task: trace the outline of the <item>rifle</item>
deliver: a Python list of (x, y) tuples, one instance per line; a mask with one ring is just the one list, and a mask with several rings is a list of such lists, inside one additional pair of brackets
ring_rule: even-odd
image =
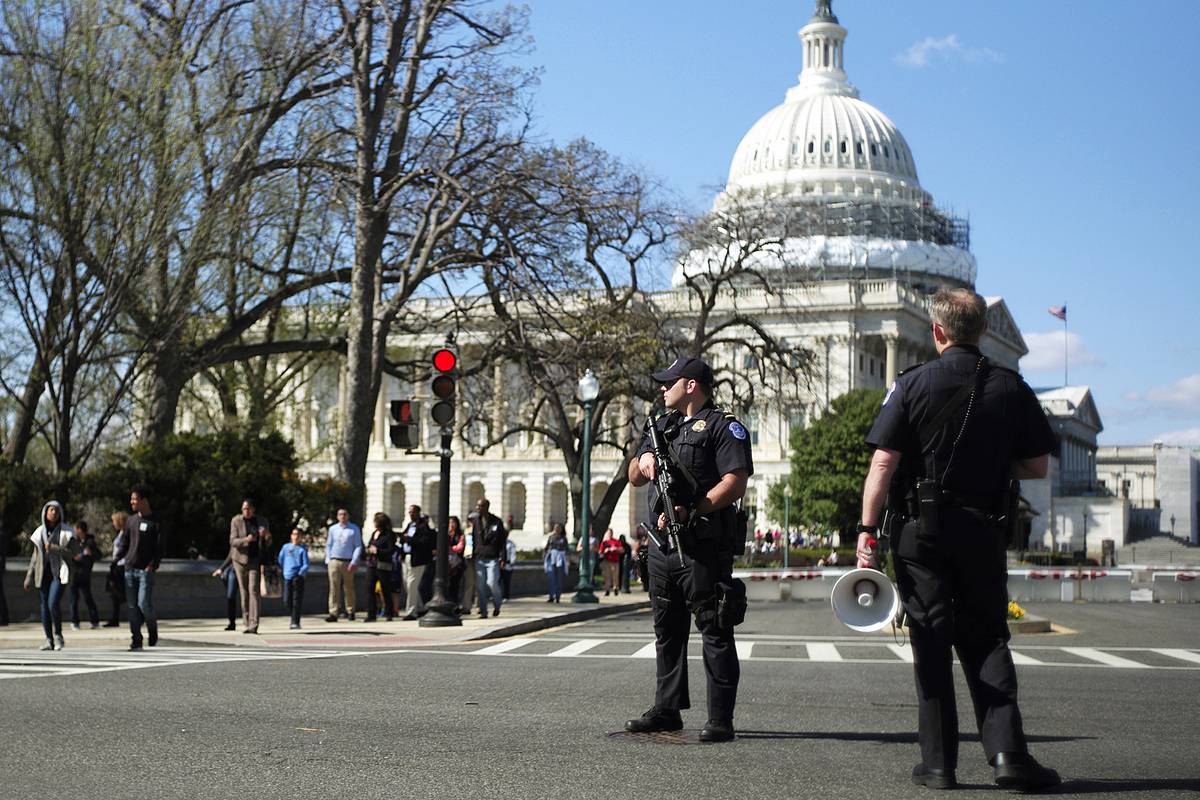
[(653, 417), (647, 417), (646, 428), (650, 437), (652, 452), (655, 459), (655, 476), (654, 481), (658, 494), (658, 501), (667, 519), (667, 536), (670, 550), (681, 552), (679, 537), (684, 527), (675, 510), (677, 504), (684, 505), (679, 485), (679, 475), (684, 474), (687, 478), (691, 478), (690, 474), (681, 473), (675, 464), (666, 445), (663, 432), (658, 430)]

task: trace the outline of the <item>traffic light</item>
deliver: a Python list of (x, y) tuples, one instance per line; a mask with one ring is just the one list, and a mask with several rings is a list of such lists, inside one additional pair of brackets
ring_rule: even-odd
[(431, 392), (435, 400), (431, 410), (431, 418), (439, 425), (445, 427), (451, 424), (455, 416), (455, 398), (457, 379), (457, 369), (458, 357), (454, 351), (446, 346), (435, 351), (432, 357), (433, 375), (431, 383)]
[(413, 400), (402, 399), (390, 401), (390, 411), (392, 422), (389, 427), (389, 434), (391, 442), (394, 447), (409, 450), (416, 449), (419, 444), (419, 425), (414, 417)]

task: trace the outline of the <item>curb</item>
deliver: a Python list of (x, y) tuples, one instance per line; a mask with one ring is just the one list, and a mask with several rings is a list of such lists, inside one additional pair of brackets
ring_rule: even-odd
[(650, 607), (651, 601), (647, 599), (638, 602), (606, 606), (601, 605), (585, 607), (573, 612), (524, 621), (510, 625), (498, 627), (468, 638), (462, 641), (476, 641), (503, 638), (544, 630), (569, 624), (601, 618), (631, 611), (639, 611)]
[(1008, 620), (1007, 623), (1010, 633), (1015, 634), (1046, 633), (1051, 632), (1051, 620), (1030, 614), (1026, 614), (1024, 618), (1020, 620)]

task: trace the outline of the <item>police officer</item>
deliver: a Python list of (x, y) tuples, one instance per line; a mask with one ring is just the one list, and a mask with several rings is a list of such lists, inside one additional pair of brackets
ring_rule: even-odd
[[(654, 423), (663, 434), (676, 466), (694, 478), (695, 488), (685, 500), (677, 499), (676, 511), (686, 526), (680, 537), (681, 552), (671, 549), (656, 488), (649, 491), (651, 537), (648, 568), (656, 642), (656, 686), (654, 706), (639, 718), (628, 721), (625, 729), (632, 732), (681, 730), (681, 710), (690, 707), (687, 677), (687, 644), (693, 612), (703, 640), (703, 661), (707, 684), (708, 720), (699, 737), (707, 743), (734, 739), (733, 716), (740, 670), (732, 629), (745, 613), (744, 584), (731, 578), (734, 549), (745, 539), (744, 517), (733, 506), (743, 496), (753, 470), (748, 431), (731, 415), (716, 408), (712, 402), (713, 372), (700, 358), (680, 357), (667, 369), (651, 375), (659, 384), (669, 413)], [(648, 434), (628, 470), (629, 482), (642, 487), (656, 477), (656, 463)]]
[(859, 566), (874, 566), (876, 538), (886, 500), (898, 587), (911, 630), (918, 701), (918, 724), (922, 761), (912, 770), (913, 783), (933, 788), (954, 788), (959, 736), (950, 650), (956, 650), (966, 676), (985, 753), (1000, 787), (1034, 791), (1059, 784), (1059, 776), (1029, 756), (1017, 700), (1017, 680), (1008, 644), (1006, 550), (1011, 509), (1010, 481), (1045, 477), (1050, 453), (1058, 445), (1034, 393), (1017, 373), (989, 364), (977, 346), (986, 328), (986, 302), (971, 290), (957, 289), (937, 292), (931, 305), (932, 333), (939, 359), (903, 372), (890, 387), (866, 442), (875, 448), (865, 485), (857, 552)]

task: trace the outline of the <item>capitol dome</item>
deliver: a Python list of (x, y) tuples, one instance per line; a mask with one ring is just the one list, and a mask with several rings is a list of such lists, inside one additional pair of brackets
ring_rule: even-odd
[(769, 111), (753, 125), (734, 152), (726, 192), (768, 192), (774, 195), (863, 197), (928, 202), (930, 198), (920, 188), (912, 152), (895, 124), (877, 108), (859, 99), (859, 91), (848, 82), (844, 66), (844, 43), (847, 34), (826, 2), (818, 3), (817, 12), (799, 34), (804, 47), (804, 66), (797, 85), (788, 91), (784, 102)]
[[(969, 249), (969, 223), (937, 209), (930, 194), (920, 186), (913, 154), (896, 125), (881, 111), (860, 99), (858, 90), (848, 80), (844, 64), (844, 46), (847, 33), (831, 10), (831, 0), (817, 0), (816, 12), (799, 33), (803, 48), (803, 65), (798, 84), (787, 91), (784, 102), (767, 112), (749, 129), (734, 153), (725, 190), (715, 199), (714, 212), (769, 205), (786, 210), (784, 236), (787, 278), (804, 281), (861, 277), (903, 276), (909, 284), (929, 288), (948, 283), (973, 286), (977, 265)], [(702, 275), (718, 263), (705, 251), (691, 251), (677, 265), (672, 282), (678, 286), (687, 276)]]

